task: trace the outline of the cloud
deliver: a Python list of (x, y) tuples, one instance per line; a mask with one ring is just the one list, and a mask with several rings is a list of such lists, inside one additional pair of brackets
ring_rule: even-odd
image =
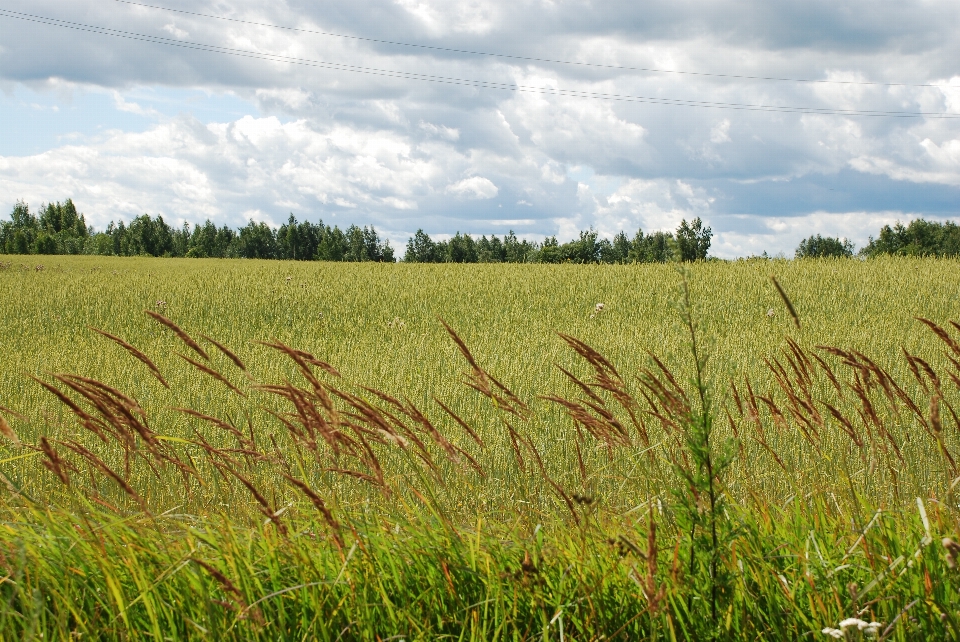
[[(525, 234), (566, 238), (591, 225), (605, 236), (620, 231), (671, 229), (682, 219), (700, 216), (715, 229), (718, 255), (792, 249), (806, 225), (863, 234), (893, 216), (960, 217), (960, 119), (865, 117), (739, 109), (738, 105), (960, 114), (960, 4), (950, 0), (907, 0), (897, 3), (764, 0), (553, 2), (382, 0), (279, 3), (251, 0), (225, 8), (211, 0), (197, 0), (189, 9), (229, 21), (97, 1), (8, 0), (5, 9), (163, 38), (170, 44), (202, 43), (256, 55), (224, 55), (0, 17), (0, 99), (10, 135), (0, 141), (0, 208), (9, 208), (18, 197), (36, 203), (73, 196), (96, 225), (150, 211), (178, 221), (242, 224), (252, 215), (279, 222), (289, 213), (335, 223), (375, 224), (399, 240), (420, 227), (433, 234), (502, 232), (500, 221), (522, 221)], [(199, 93), (230, 98), (230, 109), (204, 106), (189, 96)], [(830, 80), (834, 83), (760, 81), (747, 76)], [(263, 27), (269, 23), (378, 41)], [(450, 49), (498, 52), (510, 57), (472, 55)], [(663, 99), (682, 99), (703, 107), (662, 104)], [(653, 72), (644, 69), (702, 72), (706, 75)], [(856, 84), (865, 81), (905, 83), (897, 86)], [(83, 98), (92, 94), (107, 100), (107, 106)], [(41, 97), (18, 102), (17, 93)]]
[(494, 198), (498, 195), (499, 190), (493, 182), (486, 178), (478, 176), (474, 176), (457, 182), (447, 186), (446, 192), (457, 196), (461, 198), (476, 199), (481, 200)]
[(860, 156), (850, 160), (850, 166), (861, 172), (885, 175), (895, 180), (919, 183), (938, 183), (960, 187), (960, 139), (947, 140), (938, 144), (926, 137), (917, 144), (926, 152), (917, 162), (908, 164), (895, 157)]
[(716, 144), (727, 143), (731, 142), (730, 134), (731, 121), (728, 119), (724, 119), (712, 127), (710, 133), (710, 142)]
[(172, 35), (176, 38), (182, 40), (190, 36), (189, 32), (183, 30), (178, 28), (175, 24), (172, 23), (164, 25), (163, 30)]
[(917, 217), (916, 213), (897, 211), (851, 212), (826, 212), (818, 211), (803, 216), (791, 217), (741, 217), (741, 226), (750, 232), (726, 231), (715, 235), (711, 249), (717, 255), (729, 257), (758, 255), (765, 251), (772, 255), (781, 252), (790, 258), (800, 241), (814, 234), (850, 239), (859, 248), (864, 247), (871, 236), (876, 236), (882, 226), (894, 224), (899, 221), (905, 223)]
[(426, 132), (434, 136), (450, 141), (456, 141), (460, 138), (460, 133), (458, 129), (421, 121), (420, 120), (419, 127)]
[(155, 109), (144, 108), (135, 102), (126, 101), (119, 91), (114, 90), (112, 93), (114, 104), (117, 110), (134, 114), (141, 116), (148, 116), (152, 117), (160, 115)]

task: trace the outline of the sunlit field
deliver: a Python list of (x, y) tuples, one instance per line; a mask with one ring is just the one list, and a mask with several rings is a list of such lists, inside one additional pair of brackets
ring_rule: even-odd
[(0, 627), (12, 639), (381, 639), (955, 639), (960, 637), (956, 556), (960, 351), (960, 265), (952, 260), (890, 259), (709, 262), (686, 265), (426, 265), (85, 257), (9, 256), (0, 261), (0, 412), (3, 527), (0, 533)]

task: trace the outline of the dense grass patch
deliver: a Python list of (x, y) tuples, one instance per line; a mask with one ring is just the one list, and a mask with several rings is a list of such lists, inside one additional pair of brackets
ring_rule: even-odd
[[(683, 274), (670, 266), (358, 265), (199, 260), (12, 257), (1, 265), (0, 413), (9, 425), (0, 458), (5, 491), (0, 536), (0, 627), (18, 637), (345, 639), (638, 639), (796, 639), (837, 635), (905, 639), (957, 637), (955, 550), (940, 540), (955, 534), (960, 364), (957, 262), (895, 259), (696, 264)], [(769, 277), (774, 274), (798, 315), (797, 324)]]

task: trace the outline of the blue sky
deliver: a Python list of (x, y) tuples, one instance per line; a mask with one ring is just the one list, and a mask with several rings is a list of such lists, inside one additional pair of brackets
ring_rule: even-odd
[[(960, 219), (960, 117), (960, 103), (960, 3), (935, 0), (820, 2), (704, 0), (636, 2), (565, 0), (387, 0), (304, 2), (155, 0), (159, 10), (116, 0), (6, 0), (0, 15), (0, 208), (72, 198), (95, 226), (149, 212), (177, 223), (210, 220), (237, 226), (251, 219), (277, 224), (289, 216), (340, 224), (373, 224), (400, 246), (418, 227), (440, 237), (456, 231), (570, 238), (591, 225), (603, 235), (675, 228), (682, 218), (702, 217), (715, 231), (712, 253), (725, 257), (792, 251), (811, 232), (848, 237), (861, 245), (884, 224), (919, 217)], [(812, 108), (846, 114), (705, 108), (557, 95), (556, 90), (720, 103)], [(525, 86), (537, 91), (522, 92), (413, 80), (408, 73)], [(917, 118), (867, 118), (848, 113), (867, 110), (927, 113)], [(589, 64), (569, 64), (449, 52), (440, 47)], [(126, 39), (49, 24), (52, 18), (85, 28), (123, 30)], [(317, 66), (318, 62), (389, 71), (363, 75)], [(436, 47), (431, 49), (310, 33), (319, 31)], [(172, 45), (223, 47), (255, 57), (226, 55)], [(734, 78), (756, 76), (825, 81), (815, 83)], [(261, 59), (270, 56), (296, 57), (308, 65)], [(217, 15), (228, 21), (177, 12), (169, 9)]]

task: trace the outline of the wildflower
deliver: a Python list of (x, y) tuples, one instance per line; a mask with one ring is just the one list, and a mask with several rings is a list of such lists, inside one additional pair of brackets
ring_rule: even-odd
[(876, 637), (882, 624), (874, 621), (869, 623), (863, 622), (862, 624), (858, 624), (858, 627), (864, 636), (869, 637)]
[(844, 637), (843, 630), (827, 627), (822, 629), (822, 633), (828, 636), (832, 637), (836, 639), (840, 639)]
[(288, 282), (292, 279), (292, 276), (288, 276), (284, 279)]
[(775, 314), (775, 312), (773, 308), (769, 308), (766, 314), (769, 317), (773, 317)]
[(604, 310), (605, 306), (604, 303), (597, 303), (595, 307), (595, 311), (598, 313)]
[(842, 621), (837, 625), (844, 630), (848, 628), (856, 626), (858, 630), (862, 630), (863, 626), (868, 624), (864, 621), (857, 618), (848, 618)]

